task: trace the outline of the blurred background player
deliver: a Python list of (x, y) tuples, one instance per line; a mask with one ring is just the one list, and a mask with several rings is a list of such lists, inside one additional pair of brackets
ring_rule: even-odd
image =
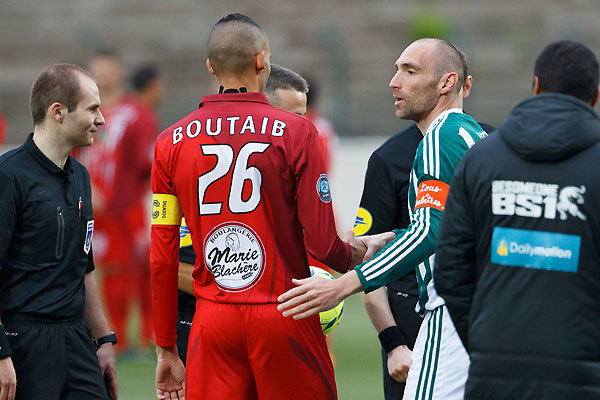
[[(410, 174), (416, 151), (423, 137), (417, 125), (413, 123), (389, 139), (374, 152), (369, 159), (362, 196), (354, 227), (355, 236), (378, 234), (396, 229), (405, 229), (410, 223), (410, 216), (408, 210), (408, 198)], [(382, 357), (384, 393), (386, 400), (402, 399), (412, 352), (422, 319), (415, 311), (415, 306), (418, 300), (418, 288), (415, 275), (412, 271), (384, 287), (362, 296), (365, 309), (380, 339)], [(467, 76), (462, 93), (465, 99), (469, 96), (472, 86), (472, 76)], [(481, 127), (489, 133), (496, 128), (480, 123)]]
[(329, 171), (332, 165), (336, 147), (339, 139), (331, 122), (318, 111), (318, 103), (320, 91), (320, 88), (316, 79), (312, 78), (307, 78), (307, 82), (310, 89), (306, 94), (307, 100), (307, 104), (305, 116), (307, 118), (314, 124), (319, 134), (319, 140), (328, 171)]
[(0, 110), (0, 152), (2, 149), (2, 145), (3, 147), (6, 136), (6, 124), (4, 116)]
[(155, 109), (162, 99), (164, 90), (162, 79), (157, 68), (150, 65), (142, 66), (131, 75), (132, 92), (126, 94), (123, 83), (123, 67), (115, 52), (103, 51), (94, 56), (90, 61), (90, 72), (98, 78), (101, 98), (107, 98), (106, 123), (99, 135), (99, 142), (87, 151), (84, 159), (88, 160), (90, 173), (95, 183), (95, 200), (98, 205), (97, 220), (98, 232), (95, 242), (98, 248), (98, 263), (103, 274), (102, 291), (109, 318), (120, 340), (117, 350), (122, 353), (128, 350), (127, 323), (130, 310), (135, 301), (139, 301), (141, 322), (139, 343), (143, 346), (152, 343), (153, 329), (149, 283), (149, 227), (147, 222), (145, 202), (148, 196), (153, 145), (159, 129), (159, 124)]
[(213, 28), (209, 37), (207, 67), (220, 83), (219, 94), (204, 97), (198, 109), (163, 132), (157, 141), (152, 173), (152, 186), (154, 194), (151, 255), (153, 298), (157, 347), (156, 394), (171, 397), (183, 394), (184, 369), (177, 353), (176, 338), (178, 256), (181, 214), (185, 214), (198, 259), (193, 274), (194, 293), (198, 299), (189, 342), (185, 391), (190, 398), (228, 399), (233, 397), (248, 399), (316, 398), (337, 399), (333, 370), (318, 317), (302, 321), (282, 318), (276, 307), (277, 296), (291, 286), (291, 279), (310, 276), (303, 238), (307, 240), (314, 253), (341, 272), (363, 258), (366, 248), (353, 238), (353, 246), (340, 240), (336, 233), (327, 178), (315, 128), (308, 120), (271, 106), (263, 92), (270, 70), (269, 42), (264, 32), (252, 19), (240, 14), (231, 14), (221, 19)]

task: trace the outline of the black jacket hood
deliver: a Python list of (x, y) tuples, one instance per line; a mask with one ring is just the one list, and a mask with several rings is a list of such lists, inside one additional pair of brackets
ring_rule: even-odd
[(597, 114), (590, 105), (572, 96), (554, 93), (548, 93), (535, 96), (523, 101), (516, 106), (498, 129), (502, 139), (512, 150), (525, 160), (547, 162), (557, 161), (571, 156), (587, 148), (600, 140), (600, 121)]

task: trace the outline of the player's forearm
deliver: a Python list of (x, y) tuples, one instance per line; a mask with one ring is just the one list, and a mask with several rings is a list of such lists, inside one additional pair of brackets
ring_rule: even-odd
[(363, 295), (362, 298), (365, 309), (373, 325), (378, 333), (387, 328), (396, 325), (396, 322), (391, 311), (387, 297), (387, 289), (383, 287)]
[(157, 345), (167, 347), (175, 344), (177, 339), (176, 328), (177, 323), (178, 287), (178, 271), (179, 267), (178, 252), (179, 226), (163, 226), (153, 225), (151, 232), (151, 249), (150, 256), (152, 299), (154, 322)]
[(92, 334), (95, 339), (109, 334), (110, 330), (102, 308), (95, 278), (92, 271), (85, 275), (84, 281), (86, 292), (85, 317), (89, 324), (92, 330)]
[(178, 277), (178, 289), (187, 293), (193, 295), (193, 279), (192, 275), (194, 267), (194, 265), (189, 263), (181, 262), (180, 260), (179, 264)]
[(421, 209), (420, 213), (406, 230), (395, 231), (396, 237), (390, 242), (370, 260), (360, 265), (355, 268), (360, 279), (365, 292), (369, 292), (388, 284), (416, 268), (419, 264), (427, 259), (434, 253), (439, 223), (442, 214), (437, 210)]

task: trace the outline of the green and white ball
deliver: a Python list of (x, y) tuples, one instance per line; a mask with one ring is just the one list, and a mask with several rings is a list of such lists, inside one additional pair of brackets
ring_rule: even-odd
[[(321, 312), (319, 314), (322, 330), (325, 335), (332, 331), (339, 323), (342, 317), (344, 308), (344, 301), (342, 300), (337, 306), (329, 310)], [(321, 277), (325, 279), (335, 279), (330, 273), (318, 267), (310, 266), (311, 276), (317, 276)]]

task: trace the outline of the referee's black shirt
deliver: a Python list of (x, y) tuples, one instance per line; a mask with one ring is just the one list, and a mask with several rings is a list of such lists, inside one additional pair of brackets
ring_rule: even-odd
[[(366, 234), (370, 235), (405, 228), (410, 224), (410, 218), (408, 210), (408, 193), (410, 174), (417, 148), (423, 137), (415, 123), (389, 139), (374, 152), (369, 159), (360, 206), (368, 211), (372, 217), (372, 224)], [(414, 295), (419, 295), (414, 272), (405, 275), (388, 285), (391, 289)]]
[(0, 208), (2, 216), (0, 227), (0, 314), (24, 313), (45, 318), (56, 319), (72, 318), (83, 315), (85, 304), (84, 275), (94, 269), (91, 247), (91, 237), (93, 230), (93, 218), (89, 175), (85, 167), (69, 155), (63, 170), (44, 155), (33, 142), (33, 134), (30, 134), (24, 145), (0, 157)]

